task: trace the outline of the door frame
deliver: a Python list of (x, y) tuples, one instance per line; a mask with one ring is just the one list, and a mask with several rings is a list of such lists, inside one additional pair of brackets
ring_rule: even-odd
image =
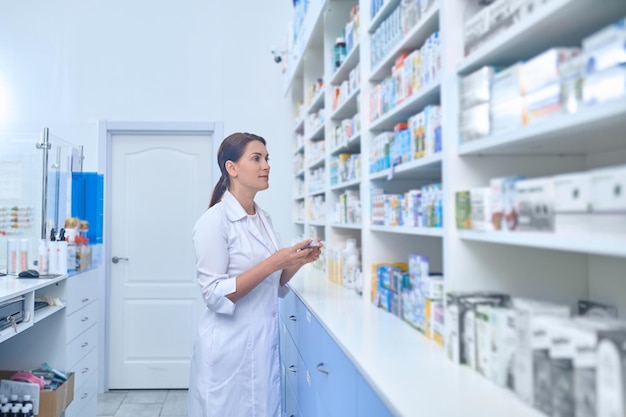
[[(112, 193), (110, 177), (112, 170), (112, 137), (119, 134), (134, 135), (148, 134), (153, 135), (212, 135), (213, 141), (212, 146), (213, 154), (217, 155), (223, 135), (223, 123), (219, 122), (126, 122), (101, 120), (97, 122), (98, 136), (98, 172), (104, 175), (104, 204), (102, 262), (104, 269), (104, 279), (99, 286), (98, 293), (102, 295), (99, 307), (98, 322), (104, 324), (99, 328), (98, 343), (98, 367), (99, 371), (98, 384), (98, 393), (106, 392), (109, 388), (109, 368), (110, 316), (110, 264), (106, 261), (110, 258), (111, 216), (111, 201)], [(221, 174), (216, 162), (212, 169), (212, 182), (215, 183)]]

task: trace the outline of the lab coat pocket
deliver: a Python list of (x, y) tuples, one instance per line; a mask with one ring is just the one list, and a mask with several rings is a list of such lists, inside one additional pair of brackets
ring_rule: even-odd
[(211, 350), (209, 356), (209, 390), (212, 391), (219, 389), (229, 382), (244, 369), (250, 368), (243, 366), (251, 361), (252, 351), (252, 342), (247, 328), (243, 329), (239, 326), (235, 326), (231, 323), (221, 323), (225, 325), (215, 329), (213, 333), (213, 341)]

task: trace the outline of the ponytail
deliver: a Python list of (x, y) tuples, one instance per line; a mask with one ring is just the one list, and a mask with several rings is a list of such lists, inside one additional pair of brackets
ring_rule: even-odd
[(212, 197), (210, 203), (209, 208), (213, 206), (219, 202), (228, 188), (229, 184), (229, 180), (228, 173), (224, 171), (218, 181), (213, 191)]
[(234, 133), (224, 139), (218, 150), (217, 161), (221, 172), (221, 176), (218, 181), (214, 189), (210, 203), (209, 208), (213, 206), (219, 202), (230, 185), (230, 178), (225, 166), (228, 160), (235, 162), (239, 160), (243, 154), (248, 143), (252, 141), (260, 141), (264, 146), (266, 143), (265, 139), (257, 135), (246, 133)]

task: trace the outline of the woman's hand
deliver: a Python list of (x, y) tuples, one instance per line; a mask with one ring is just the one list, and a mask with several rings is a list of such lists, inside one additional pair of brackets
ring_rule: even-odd
[(312, 241), (311, 239), (307, 239), (292, 246), (281, 249), (271, 255), (273, 261), (275, 262), (277, 270), (282, 269), (286, 269), (292, 267), (299, 267), (307, 263), (313, 262), (318, 259), (321, 253), (321, 247), (323, 246), (319, 237), (317, 240), (319, 246), (309, 246)]

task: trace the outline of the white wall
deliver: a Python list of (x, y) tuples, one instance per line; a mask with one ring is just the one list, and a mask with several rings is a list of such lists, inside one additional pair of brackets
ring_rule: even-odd
[(271, 46), (282, 44), (292, 11), (292, 1), (236, 1), (194, 0), (172, 1), (138, 0), (22, 0), (0, 2), (0, 130), (30, 130), (38, 132), (47, 126), (53, 134), (85, 148), (85, 169), (95, 171), (99, 165), (97, 121), (194, 121), (223, 122), (225, 135), (237, 131), (247, 131), (262, 135), (268, 140), (272, 169), (270, 190), (259, 194), (257, 201), (274, 217), (274, 225), (285, 243), (290, 243), (292, 234), (291, 215), (291, 124), (285, 121), (285, 115), (290, 114), (289, 103), (283, 96), (281, 67), (272, 60)]
[[(289, 102), (283, 98), (280, 66), (274, 63), (270, 51), (272, 45), (282, 43), (291, 13), (291, 2), (287, 0), (262, 2), (252, 0), (232, 1), (187, 0), (178, 2), (138, 0), (24, 0), (0, 2), (0, 129), (25, 129), (38, 131), (45, 126), (58, 136), (86, 147), (86, 170), (96, 170), (98, 165), (96, 121), (100, 120), (121, 121), (222, 121), (225, 135), (235, 131), (250, 131), (264, 136), (268, 141), (273, 173), (270, 191), (260, 194), (259, 201), (276, 219), (291, 218), (291, 205), (287, 197), (291, 192), (291, 159), (290, 126), (283, 115), (289, 114)], [(290, 239), (290, 225), (275, 221), (281, 235)]]

